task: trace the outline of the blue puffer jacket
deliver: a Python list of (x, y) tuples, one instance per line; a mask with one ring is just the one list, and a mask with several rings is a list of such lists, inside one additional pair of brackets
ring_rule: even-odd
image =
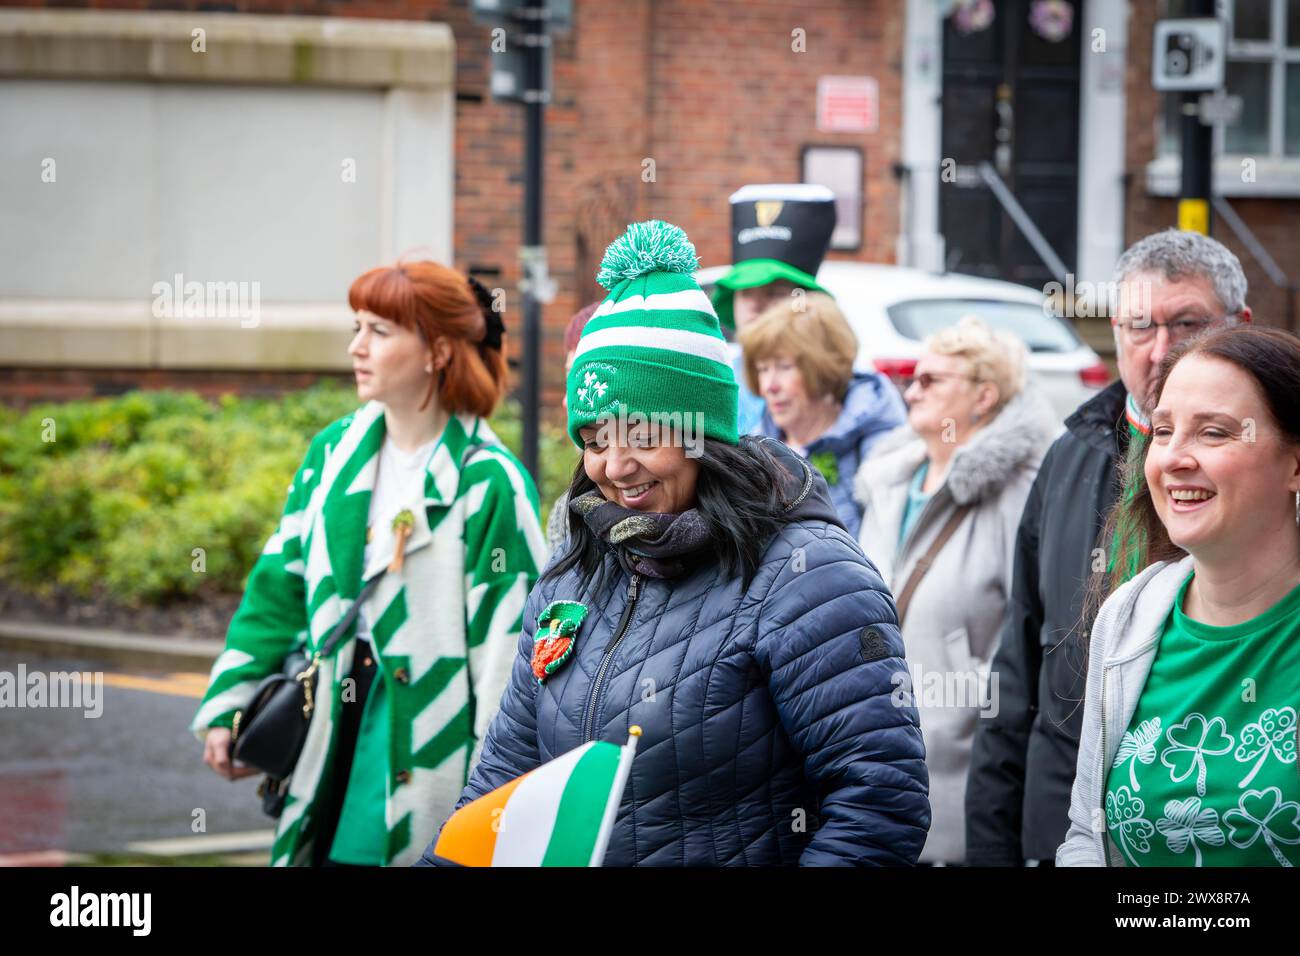
[[(913, 864), (929, 828), (928, 780), (917, 714), (896, 691), (895, 675), (906, 673), (894, 603), (880, 576), (836, 519), (823, 479), (782, 444), (767, 441), (788, 471), (789, 524), (769, 543), (760, 567), (747, 588), (710, 561), (672, 580), (627, 576), (612, 551), (605, 555), (605, 586), (596, 591), (579, 569), (540, 581), (527, 599), (520, 649), (509, 684), (459, 806), (592, 739), (625, 743), (631, 724), (644, 730), (605, 858), (606, 866), (819, 865)], [(540, 686), (529, 669), (536, 619), (550, 601), (579, 600), (589, 607), (571, 659)], [(421, 863), (436, 864), (431, 844)]]

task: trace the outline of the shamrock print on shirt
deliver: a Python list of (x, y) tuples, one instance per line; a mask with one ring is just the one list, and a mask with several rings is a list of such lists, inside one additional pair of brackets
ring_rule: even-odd
[(1150, 851), (1150, 838), (1156, 830), (1149, 820), (1142, 818), (1145, 808), (1143, 799), (1134, 796), (1128, 787), (1122, 786), (1118, 790), (1106, 792), (1105, 809), (1108, 827), (1116, 831), (1121, 848), (1129, 858), (1133, 859), (1133, 849), (1144, 854)]
[(1196, 789), (1198, 796), (1204, 797), (1206, 793), (1206, 772), (1205, 757), (1221, 755), (1233, 750), (1234, 738), (1226, 731), (1226, 723), (1222, 717), (1216, 716), (1209, 720), (1199, 713), (1191, 713), (1182, 722), (1166, 730), (1166, 738), (1169, 743), (1161, 755), (1161, 763), (1171, 771), (1171, 780), (1176, 783), (1186, 780), (1194, 770), (1197, 774)]
[(1128, 731), (1123, 735), (1113, 766), (1117, 767), (1126, 760), (1130, 760), (1129, 777), (1133, 792), (1139, 792), (1141, 788), (1136, 777), (1137, 762), (1150, 766), (1155, 760), (1162, 729), (1160, 716), (1152, 719), (1144, 720), (1135, 731)]
[(1269, 708), (1262, 713), (1257, 721), (1249, 723), (1243, 729), (1233, 758), (1240, 762), (1247, 762), (1256, 758), (1255, 764), (1238, 786), (1244, 789), (1254, 778), (1271, 754), (1286, 764), (1295, 764), (1297, 759), (1296, 738), (1297, 713), (1293, 707), (1286, 706), (1279, 709)]
[(1261, 838), (1281, 866), (1292, 867), (1293, 863), (1278, 849), (1278, 844), (1293, 845), (1300, 844), (1300, 803), (1293, 801), (1283, 801), (1281, 791), (1276, 787), (1269, 787), (1262, 791), (1250, 790), (1241, 795), (1237, 807), (1226, 812), (1222, 820), (1229, 826), (1228, 840), (1238, 849), (1248, 849), (1256, 840)]
[(1190, 797), (1184, 800), (1171, 800), (1166, 803), (1164, 814), (1156, 823), (1156, 828), (1165, 837), (1170, 850), (1181, 855), (1190, 844), (1195, 855), (1194, 866), (1202, 866), (1200, 843), (1219, 848), (1225, 844), (1225, 836), (1219, 824), (1218, 813), (1211, 807), (1202, 807), (1199, 797)]

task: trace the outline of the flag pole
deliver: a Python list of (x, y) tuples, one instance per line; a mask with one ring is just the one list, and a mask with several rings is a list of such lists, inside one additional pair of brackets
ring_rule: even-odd
[(628, 743), (621, 748), (619, 763), (602, 820), (596, 844), (593, 848), (590, 865), (597, 867), (602, 865), (617, 813), (630, 771), (631, 765), (642, 731), (640, 725), (632, 725), (629, 729)]

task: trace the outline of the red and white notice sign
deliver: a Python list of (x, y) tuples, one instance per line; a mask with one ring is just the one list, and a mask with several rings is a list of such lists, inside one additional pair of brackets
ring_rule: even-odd
[(818, 79), (817, 94), (817, 129), (821, 132), (862, 133), (874, 133), (878, 130), (879, 118), (879, 94), (877, 80), (868, 76), (823, 76)]

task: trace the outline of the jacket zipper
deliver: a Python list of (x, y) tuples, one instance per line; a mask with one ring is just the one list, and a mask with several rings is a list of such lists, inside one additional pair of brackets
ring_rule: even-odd
[(1101, 690), (1101, 747), (1099, 761), (1098, 779), (1100, 783), (1100, 804), (1101, 816), (1100, 820), (1104, 866), (1111, 866), (1108, 824), (1105, 817), (1105, 796), (1107, 785), (1106, 761), (1107, 757), (1107, 723), (1106, 692), (1109, 676), (1109, 668), (1103, 667)]
[(614, 636), (606, 648), (593, 681), (591, 694), (586, 709), (583, 725), (583, 741), (588, 742), (594, 739), (594, 723), (599, 694), (612, 658), (625, 634), (638, 598), (639, 584), (639, 574), (633, 574), (628, 588), (626, 604)]

